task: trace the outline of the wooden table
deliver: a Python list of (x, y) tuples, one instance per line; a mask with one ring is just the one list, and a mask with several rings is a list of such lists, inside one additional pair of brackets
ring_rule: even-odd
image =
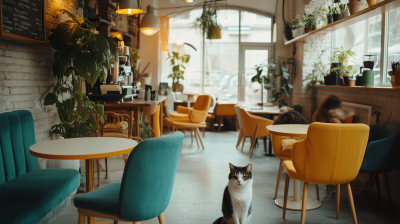
[[(309, 125), (299, 124), (282, 124), (280, 125), (273, 125), (267, 126), (267, 129), (274, 135), (286, 136), (291, 137), (307, 137), (307, 132)], [(289, 196), (287, 202), (287, 209), (294, 210), (301, 210), (302, 206), (302, 200), (300, 197), (300, 180), (294, 180), (293, 196)], [(321, 202), (315, 199), (311, 198), (307, 198), (307, 205), (306, 209), (309, 210), (318, 208), (321, 206)], [(283, 197), (275, 199), (275, 204), (279, 207), (283, 208), (283, 204), (284, 202)]]
[[(61, 139), (37, 143), (31, 146), (30, 147), (30, 154), (37, 157), (50, 159), (73, 160), (85, 159), (86, 175), (86, 190), (89, 192), (94, 190), (94, 159), (107, 157), (130, 153), (138, 143), (134, 140), (122, 138), (102, 137), (92, 137), (88, 138)], [(95, 217), (88, 217), (88, 224), (95, 224)], [(104, 222), (96, 222), (100, 224)], [(104, 223), (108, 223), (108, 221)]]
[[(159, 137), (162, 136), (163, 118), (163, 113), (164, 105), (167, 105), (167, 96), (159, 96), (159, 99), (156, 101), (146, 101), (142, 99), (126, 100), (122, 103), (106, 103), (104, 106), (105, 111), (128, 111), (130, 115), (129, 121), (128, 122), (132, 123), (134, 114), (135, 114), (135, 126), (137, 134), (139, 135), (139, 130), (140, 112), (140, 108), (143, 108), (143, 113), (148, 115), (152, 115), (152, 128), (154, 132), (155, 137)], [(132, 137), (132, 129), (128, 129), (128, 134), (129, 138)]]

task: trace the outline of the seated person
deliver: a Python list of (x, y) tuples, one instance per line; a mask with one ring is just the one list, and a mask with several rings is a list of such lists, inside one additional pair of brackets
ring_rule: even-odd
[(324, 101), (321, 104), (314, 114), (313, 117), (312, 121), (314, 122), (333, 123), (352, 123), (354, 115), (350, 116), (347, 117), (345, 112), (341, 107), (341, 101), (337, 96), (331, 95)]

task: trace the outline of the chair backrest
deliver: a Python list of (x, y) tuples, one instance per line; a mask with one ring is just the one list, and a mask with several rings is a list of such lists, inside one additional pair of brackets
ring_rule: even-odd
[(119, 198), (119, 206), (118, 210), (121, 219), (132, 220), (147, 220), (156, 217), (165, 211), (169, 203), (173, 187), (181, 146), (184, 136), (181, 132), (177, 132), (172, 135), (161, 137), (148, 139), (140, 143), (130, 154), (126, 164), (121, 184), (121, 188)]
[(268, 119), (256, 116), (250, 114), (242, 108), (239, 108), (243, 131), (245, 136), (253, 136), (254, 134), (258, 124), (260, 124), (257, 133), (257, 137), (264, 136), (269, 136), (271, 133), (267, 130), (267, 126), (272, 125), (273, 121)]
[(240, 105), (235, 105), (235, 109), (238, 121), (239, 128), (242, 129), (242, 123), (240, 115), (240, 107), (241, 109)]
[(385, 171), (389, 172), (393, 170), (396, 166), (400, 154), (400, 150), (398, 148), (400, 144), (400, 126), (395, 124), (385, 123), (370, 126), (369, 141), (361, 168), (362, 171)]
[(36, 143), (35, 139), (34, 124), (32, 114), (28, 111), (23, 110), (19, 111), (8, 112), (0, 114), (0, 184), (7, 182), (21, 175), (38, 169), (38, 159), (30, 154), (29, 149), (30, 146)]
[(207, 112), (210, 107), (211, 96), (209, 95), (199, 95), (197, 98), (193, 107), (193, 109), (202, 111), (206, 110)]
[(218, 104), (218, 107), (216, 111), (216, 115), (219, 116), (235, 116), (236, 114), (235, 105), (237, 104)]
[(369, 128), (366, 124), (342, 124), (320, 123), (312, 123), (308, 130), (306, 139), (294, 144), (292, 151), (292, 158), (293, 164), (299, 177), (303, 181), (318, 184), (331, 184), (331, 185), (347, 183), (353, 181), (356, 177), (359, 171), (364, 155), (368, 140)]

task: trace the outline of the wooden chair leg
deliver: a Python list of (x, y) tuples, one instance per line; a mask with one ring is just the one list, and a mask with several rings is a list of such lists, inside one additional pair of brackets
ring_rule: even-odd
[(266, 137), (263, 137), (264, 151), (266, 154), (267, 152), (267, 148)]
[(204, 151), (204, 149), (205, 149), (202, 139), (199, 129), (200, 128), (196, 128), (197, 133), (201, 144)]
[(164, 217), (162, 212), (158, 217), (159, 223), (161, 224), (165, 224), (165, 222)]
[(384, 180), (386, 188), (386, 193), (389, 201), (389, 205), (391, 209), (393, 208), (391, 196), (390, 187), (387, 173), (383, 173)]
[(380, 201), (381, 197), (381, 193), (380, 186), (379, 175), (377, 172), (375, 175), (376, 183), (376, 187), (378, 195), (378, 198)]
[(194, 135), (196, 139), (196, 141), (198, 148), (200, 148), (199, 143), (198, 137), (196, 133), (196, 131), (197, 130), (193, 129)]
[(253, 142), (250, 149), (250, 159), (252, 158), (253, 150), (254, 152), (255, 143), (257, 138), (256, 138), (260, 124), (261, 123), (258, 123), (256, 128), (252, 141), (253, 139)]
[(99, 164), (99, 160), (101, 159), (96, 159), (97, 171), (97, 188), (99, 188), (100, 182), (100, 174), (99, 171), (100, 173), (99, 166), (100, 168)]
[(85, 216), (83, 214), (79, 214), (79, 217), (78, 224), (85, 224)]
[(191, 141), (193, 144), (193, 129), (190, 129), (191, 137)]
[(347, 185), (348, 198), (351, 209), (353, 220), (354, 224), (357, 224), (357, 219), (355, 209), (353, 198), (351, 187), (350, 183), (345, 184)]
[(202, 129), (203, 133), (203, 137), (205, 137), (205, 128)]
[[(109, 158), (105, 157), (105, 162), (106, 172), (105, 179), (108, 179), (108, 159)], [(126, 165), (126, 160), (125, 163)]]
[(215, 123), (214, 118), (210, 119), (210, 121), (211, 131), (214, 132), (215, 130), (214, 121)]
[(283, 168), (282, 163), (283, 163), (283, 159), (280, 159), (279, 169), (277, 179), (275, 194), (274, 200), (276, 200), (278, 194), (280, 182)]
[(301, 224), (304, 224), (305, 223), (306, 207), (307, 203), (308, 189), (309, 183), (305, 182), (304, 184), (303, 193), (302, 207), (301, 216)]
[(315, 184), (316, 192), (317, 200), (320, 201), (319, 192), (319, 188), (318, 184)]
[(241, 152), (243, 152), (243, 149), (245, 141), (247, 136), (244, 135), (243, 138), (242, 147), (241, 148)]
[(352, 190), (353, 198), (355, 198), (357, 185), (357, 179), (358, 175), (354, 181), (353, 180), (352, 186)]
[(283, 212), (283, 219), (285, 219), (287, 205), (288, 191), (290, 179), (289, 175), (286, 172), (285, 182), (284, 197)]
[(241, 128), (239, 135), (236, 147), (237, 148), (240, 144), (243, 137), (243, 131)]
[(221, 116), (218, 129), (218, 134), (220, 132), (223, 119), (223, 116)]
[(234, 118), (236, 126), (236, 131), (240, 130), (239, 129), (238, 122), (238, 118), (236, 115)]
[(339, 219), (339, 213), (340, 197), (340, 184), (337, 184), (336, 187), (336, 219)]
[(141, 222), (139, 221), (134, 221), (133, 224), (141, 224)]

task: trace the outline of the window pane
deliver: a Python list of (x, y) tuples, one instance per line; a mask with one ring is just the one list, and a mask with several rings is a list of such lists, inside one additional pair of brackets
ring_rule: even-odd
[(238, 99), (238, 66), (239, 50), (238, 35), (230, 35), (229, 31), (229, 27), (235, 26), (239, 26), (239, 12), (236, 10), (218, 10), (218, 22), (221, 27), (221, 39), (206, 40), (205, 50), (206, 54), (206, 65), (205, 84), (204, 82), (205, 89), (205, 93), (209, 93), (215, 95), (220, 102), (223, 101), (236, 102)]
[(388, 51), (387, 64), (388, 62), (387, 67), (388, 70), (385, 75), (387, 76), (386, 81), (388, 83), (392, 82), (391, 81), (389, 74), (388, 76), (388, 71), (392, 71), (391, 64), (392, 62), (396, 62), (400, 61), (400, 30), (398, 24), (400, 20), (400, 8), (396, 8), (398, 9), (391, 10), (389, 13), (388, 22), (388, 46), (387, 53)]
[[(257, 82), (252, 83), (251, 78), (255, 76), (257, 73), (255, 68), (261, 64), (268, 64), (268, 50), (245, 50), (245, 86), (246, 84), (245, 91), (245, 99), (246, 103), (256, 104), (261, 102), (261, 85)], [(267, 94), (268, 90), (263, 89), (263, 102), (267, 102)], [(267, 69), (268, 68), (264, 67), (261, 76), (267, 75)]]
[(338, 30), (334, 32), (333, 37), (333, 47), (332, 52), (334, 48), (344, 46), (342, 47), (346, 50), (350, 49), (357, 54), (356, 60), (349, 61), (348, 65), (353, 65), (356, 69), (358, 75), (360, 72), (360, 66), (364, 67), (363, 63), (364, 59), (364, 55), (375, 55), (376, 60), (374, 66), (375, 75), (375, 79), (374, 84), (379, 86), (380, 82), (380, 65), (381, 43), (381, 25), (382, 15), (378, 15), (368, 19)]
[[(241, 42), (249, 42), (270, 43), (271, 41), (271, 29), (272, 19), (268, 17), (249, 12), (243, 11), (241, 13)], [(229, 28), (232, 35), (239, 35), (239, 26), (233, 26)]]

